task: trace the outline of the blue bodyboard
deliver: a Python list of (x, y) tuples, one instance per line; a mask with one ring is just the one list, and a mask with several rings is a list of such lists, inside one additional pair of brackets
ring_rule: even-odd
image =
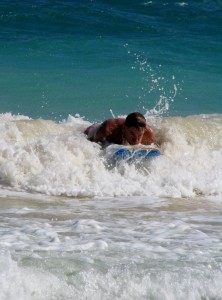
[(149, 159), (157, 157), (161, 155), (161, 153), (159, 149), (151, 146), (142, 145), (128, 146), (112, 144), (107, 147), (106, 147), (105, 151), (107, 159), (122, 160), (130, 160), (128, 161), (134, 160)]
[(124, 147), (122, 148), (121, 148), (115, 152), (114, 153), (113, 157), (117, 159), (137, 158), (147, 158), (154, 157), (162, 155), (161, 154), (159, 150), (154, 148), (141, 147), (141, 148)]
[(159, 150), (159, 149), (143, 146), (145, 147), (135, 147), (127, 146), (123, 146), (114, 152), (113, 157), (117, 159), (122, 159), (135, 158), (133, 159), (142, 158), (151, 158), (156, 157), (161, 155), (161, 153)]

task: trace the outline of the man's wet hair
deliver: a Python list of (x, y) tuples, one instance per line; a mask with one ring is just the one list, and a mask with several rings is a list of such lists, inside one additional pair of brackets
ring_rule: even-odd
[(124, 125), (127, 127), (146, 127), (146, 120), (144, 116), (140, 113), (139, 112), (136, 112), (129, 114), (126, 118)]

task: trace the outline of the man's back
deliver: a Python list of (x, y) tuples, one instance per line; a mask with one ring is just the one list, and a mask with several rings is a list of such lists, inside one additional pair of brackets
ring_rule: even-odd
[[(101, 124), (94, 124), (89, 127), (85, 130), (85, 134), (87, 134), (90, 140), (96, 142), (106, 142), (118, 144), (126, 144), (135, 145), (140, 143), (146, 145), (150, 144), (155, 143), (155, 138), (154, 133), (151, 127), (147, 125), (144, 116), (139, 113), (131, 113), (126, 119), (122, 118), (115, 118), (109, 119), (105, 121)], [(130, 122), (128, 117), (131, 117)]]

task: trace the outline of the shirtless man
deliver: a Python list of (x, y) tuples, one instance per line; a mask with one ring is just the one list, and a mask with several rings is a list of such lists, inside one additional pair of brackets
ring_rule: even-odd
[(99, 142), (103, 143), (105, 142), (118, 144), (125, 145), (135, 145), (140, 144), (149, 145), (155, 142), (155, 136), (153, 131), (151, 127), (146, 124), (146, 119), (140, 112), (135, 112), (130, 114), (125, 118), (115, 118), (109, 119), (105, 121), (101, 124), (101, 123), (94, 124), (88, 127), (84, 132), (88, 137), (89, 140), (99, 143)]

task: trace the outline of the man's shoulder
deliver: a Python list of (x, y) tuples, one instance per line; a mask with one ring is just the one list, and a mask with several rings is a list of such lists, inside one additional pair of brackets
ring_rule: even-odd
[(146, 126), (146, 130), (143, 137), (143, 142), (144, 144), (148, 144), (148, 145), (152, 143), (155, 143), (155, 136), (154, 131), (151, 126), (147, 125)]
[(146, 131), (149, 132), (153, 132), (153, 130), (151, 126), (147, 124), (146, 125)]

